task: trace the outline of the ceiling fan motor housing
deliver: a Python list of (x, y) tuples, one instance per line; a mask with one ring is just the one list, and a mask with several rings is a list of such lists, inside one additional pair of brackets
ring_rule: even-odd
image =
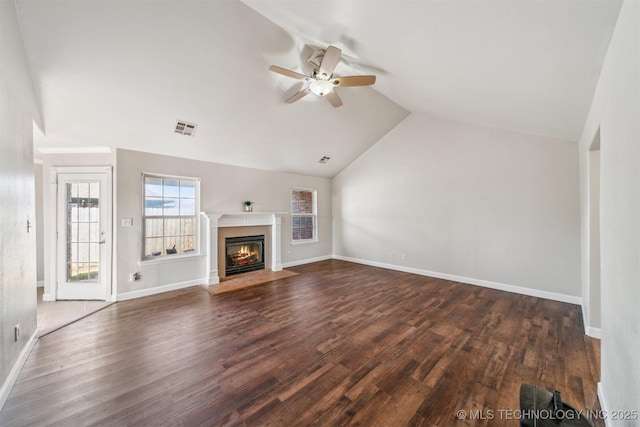
[[(323, 49), (315, 49), (308, 59), (307, 62), (313, 65), (314, 67), (319, 68), (321, 64), (324, 57), (326, 51)], [(316, 70), (314, 72), (318, 70), (316, 68)]]

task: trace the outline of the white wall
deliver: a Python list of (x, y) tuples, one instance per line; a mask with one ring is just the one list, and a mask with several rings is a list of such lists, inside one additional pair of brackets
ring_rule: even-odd
[[(624, 1), (607, 53), (590, 112), (580, 142), (582, 235), (583, 289), (589, 288), (588, 207), (588, 150), (596, 134), (600, 129), (600, 157), (601, 181), (600, 206), (601, 290), (601, 378), (600, 391), (601, 403), (609, 410), (640, 410), (640, 172), (640, 3), (636, 1)], [(610, 420), (610, 425), (637, 425), (638, 421)]]
[(456, 276), (458, 280), (579, 303), (580, 289), (578, 160), (577, 144), (524, 134), (456, 123), (413, 113), (333, 180), (334, 252), (339, 256), (442, 277)]
[[(254, 212), (290, 212), (290, 191), (294, 187), (316, 188), (318, 197), (318, 228), (319, 242), (302, 245), (291, 245), (290, 215), (282, 218), (282, 261), (284, 265), (320, 258), (329, 258), (332, 253), (331, 210), (331, 180), (324, 178), (273, 172), (126, 150), (117, 150), (116, 186), (117, 190), (116, 224), (117, 242), (117, 295), (139, 292), (154, 287), (165, 286), (202, 279), (205, 271), (205, 257), (182, 261), (140, 265), (142, 238), (142, 189), (141, 176), (143, 172), (201, 178), (201, 212), (241, 212), (244, 199), (254, 201)], [(142, 280), (130, 283), (127, 275), (134, 272), (141, 272)], [(120, 227), (122, 218), (133, 218), (134, 227)]]
[[(35, 209), (33, 153), (33, 122), (40, 122), (38, 110), (18, 24), (14, 2), (0, 0), (0, 263), (0, 409), (17, 374), (18, 368), (28, 352), (28, 348), (36, 328), (36, 237), (35, 228), (27, 232), (27, 220), (35, 226)], [(21, 334), (17, 341), (14, 340), (14, 327), (20, 323)]]

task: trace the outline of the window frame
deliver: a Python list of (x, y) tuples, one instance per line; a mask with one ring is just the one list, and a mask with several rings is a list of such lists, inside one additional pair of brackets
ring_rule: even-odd
[[(141, 258), (141, 263), (150, 264), (154, 263), (174, 261), (197, 257), (201, 256), (200, 247), (200, 235), (201, 231), (200, 224), (200, 178), (154, 173), (143, 172), (141, 181), (142, 191), (142, 209)], [(146, 215), (146, 202), (147, 198), (146, 189), (146, 178), (154, 178), (163, 180), (163, 190), (164, 188), (164, 179), (192, 182), (194, 186), (194, 215), (164, 215)], [(193, 218), (193, 250), (189, 252), (178, 253), (174, 254), (168, 254), (164, 251), (159, 255), (146, 255), (147, 226), (147, 219), (166, 219), (164, 218), (172, 219)], [(166, 236), (163, 229), (162, 238)], [(182, 231), (178, 236), (183, 236)]]
[[(291, 239), (292, 245), (298, 245), (302, 244), (315, 243), (319, 241), (318, 236), (318, 226), (317, 191), (316, 189), (299, 187), (292, 187), (290, 194), (290, 204), (291, 226)], [(294, 217), (309, 217), (313, 218), (313, 237), (310, 239), (294, 239)], [(294, 213), (293, 210), (294, 192), (310, 192), (312, 195), (312, 213), (308, 214), (304, 214)]]

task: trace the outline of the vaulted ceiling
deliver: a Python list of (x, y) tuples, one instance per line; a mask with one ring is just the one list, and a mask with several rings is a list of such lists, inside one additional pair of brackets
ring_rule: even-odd
[[(124, 148), (249, 167), (329, 177), (334, 176), (412, 112), (434, 115), (458, 121), (575, 141), (580, 137), (621, 2), (604, 0), (486, 0), (380, 1), (368, 0), (308, 1), (189, 1), (17, 0), (21, 29), (44, 122), (44, 135), (37, 138), (37, 148), (103, 146)], [(306, 61), (314, 46), (325, 47), (329, 45), (340, 47), (344, 56), (334, 75), (375, 74), (378, 79), (373, 87), (337, 88), (344, 105), (335, 109), (325, 100), (312, 94), (293, 104), (283, 103), (306, 84), (268, 71), (273, 64), (309, 75), (312, 67)], [(174, 133), (177, 119), (198, 124), (192, 138)], [(332, 159), (323, 165), (317, 161), (324, 155)]]

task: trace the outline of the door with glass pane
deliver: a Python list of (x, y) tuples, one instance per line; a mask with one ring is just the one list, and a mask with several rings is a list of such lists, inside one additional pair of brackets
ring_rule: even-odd
[(90, 300), (107, 300), (110, 286), (111, 256), (111, 172), (107, 173), (82, 173), (72, 174), (62, 173), (58, 174), (57, 231), (57, 299)]

